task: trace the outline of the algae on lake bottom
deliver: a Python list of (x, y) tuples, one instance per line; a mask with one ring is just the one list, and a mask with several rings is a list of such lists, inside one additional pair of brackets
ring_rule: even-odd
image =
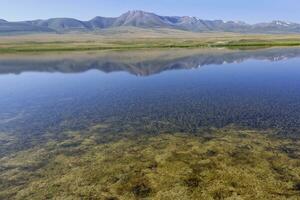
[(47, 144), (38, 146), (9, 155), (0, 159), (0, 199), (104, 199), (108, 200), (121, 199), (225, 199), (300, 199), (300, 141), (283, 138), (276, 138), (271, 130), (265, 131), (239, 129), (232, 127), (202, 130), (195, 134), (173, 133), (168, 133), (153, 135), (127, 133), (119, 134), (102, 134), (107, 126), (96, 126), (87, 131), (61, 133), (66, 136), (64, 140), (49, 139)]

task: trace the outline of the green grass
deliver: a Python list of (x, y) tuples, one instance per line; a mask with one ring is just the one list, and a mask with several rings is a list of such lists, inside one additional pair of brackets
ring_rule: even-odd
[(278, 46), (282, 47), (287, 46), (300, 46), (300, 40), (273, 40), (275, 41), (269, 40), (240, 40), (238, 41), (231, 41), (223, 45), (214, 45), (212, 46), (219, 47), (217, 46), (223, 47), (234, 48), (253, 47), (274, 47)]
[(0, 43), (0, 53), (10, 53), (43, 52), (51, 52), (60, 51), (64, 52), (69, 51), (79, 51), (102, 50), (123, 50), (146, 49), (158, 49), (181, 48), (205, 48), (209, 47), (211, 48), (215, 47), (218, 48), (222, 47), (229, 48), (259, 48), (263, 47), (288, 46), (300, 46), (300, 40), (296, 39), (291, 39), (287, 38), (283, 39), (274, 39), (270, 38), (266, 39), (250, 39), (236, 39), (228, 37), (230, 38), (225, 38), (217, 39), (219, 38), (187, 39), (145, 39), (113, 40), (89, 41), (58, 41), (38, 42), (34, 42), (26, 41), (28, 42), (5, 43)]

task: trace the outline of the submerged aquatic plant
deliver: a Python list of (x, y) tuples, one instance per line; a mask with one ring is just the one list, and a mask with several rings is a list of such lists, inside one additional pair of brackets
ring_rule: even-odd
[(124, 132), (116, 134), (105, 134), (109, 126), (98, 125), (84, 132), (78, 132), (66, 131), (64, 139), (49, 139), (47, 144), (20, 151), (1, 158), (0, 171), (0, 199), (104, 199), (108, 200), (127, 199), (300, 199), (300, 142), (285, 138), (278, 138), (274, 136), (272, 131), (244, 130), (232, 127), (217, 129), (203, 129), (194, 134), (176, 133), (167, 133), (155, 135), (139, 134)]

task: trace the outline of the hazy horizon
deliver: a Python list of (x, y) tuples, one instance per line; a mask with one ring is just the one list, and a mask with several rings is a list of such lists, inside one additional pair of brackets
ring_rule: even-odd
[(8, 2), (3, 2), (0, 11), (1, 12), (0, 19), (4, 19), (10, 21), (16, 21), (53, 18), (60, 17), (75, 18), (81, 20), (89, 20), (96, 16), (111, 17), (116, 17), (130, 10), (142, 10), (148, 12), (152, 12), (159, 15), (166, 16), (190, 16), (197, 17), (202, 19), (215, 20), (219, 19), (227, 21), (243, 21), (252, 24), (262, 22), (269, 22), (275, 20), (279, 20), (300, 23), (300, 16), (297, 11), (300, 7), (299, 1), (293, 0), (280, 0), (275, 2), (270, 0), (254, 0), (250, 2), (242, 2), (235, 0), (229, 0), (225, 2), (221, 2), (216, 0), (187, 0), (184, 2), (177, 2), (175, 3), (170, 0), (153, 1), (147, 0), (142, 1), (132, 0), (113, 0), (109, 1), (99, 0), (80, 0), (75, 3), (69, 0), (59, 0), (45, 1), (41, 2), (36, 0), (29, 0), (25, 2), (21, 2), (16, 0), (12, 0)]

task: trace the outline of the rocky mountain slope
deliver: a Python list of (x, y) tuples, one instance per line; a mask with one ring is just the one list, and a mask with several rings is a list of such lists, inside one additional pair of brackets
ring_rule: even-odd
[(155, 28), (165, 28), (196, 32), (223, 32), (246, 33), (300, 33), (300, 24), (281, 21), (275, 21), (268, 23), (249, 24), (242, 22), (215, 20), (204, 20), (193, 17), (185, 16), (181, 17), (175, 16), (160, 16), (156, 14), (142, 11), (130, 11), (118, 17), (112, 18), (102, 17), (98, 16), (88, 21), (82, 21), (70, 18), (55, 18), (44, 20), (39, 20), (16, 22), (9, 22), (4, 20), (0, 20), (0, 34), (10, 33), (43, 32), (54, 32), (58, 33), (77, 32), (91, 32), (109, 28), (124, 27)]

